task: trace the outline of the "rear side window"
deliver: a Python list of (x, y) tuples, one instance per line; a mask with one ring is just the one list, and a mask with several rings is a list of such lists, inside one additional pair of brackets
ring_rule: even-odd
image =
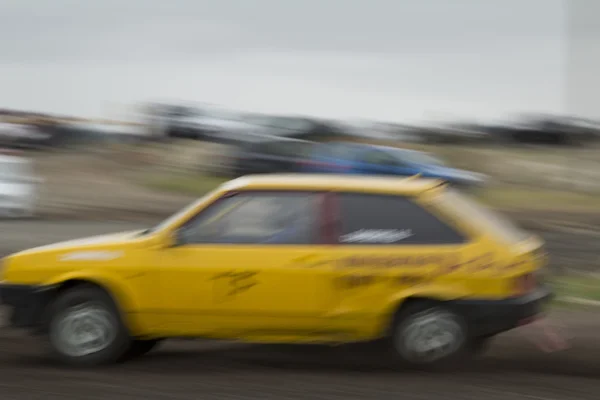
[(408, 198), (400, 196), (348, 193), (342, 193), (338, 195), (339, 201), (339, 228), (337, 241), (341, 244), (352, 245), (424, 245), (457, 244), (463, 243), (467, 240), (465, 236)]

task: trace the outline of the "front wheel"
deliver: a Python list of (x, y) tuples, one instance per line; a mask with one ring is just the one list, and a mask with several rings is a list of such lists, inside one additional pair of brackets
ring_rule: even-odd
[(117, 308), (112, 299), (106, 292), (99, 288), (87, 285), (69, 289), (58, 296), (49, 308), (47, 330), (50, 348), (53, 356), (59, 361), (65, 364), (78, 367), (91, 366), (113, 363), (119, 360), (130, 347), (131, 340), (127, 330), (121, 319)]
[(396, 360), (401, 365), (413, 368), (438, 369), (452, 366), (464, 356), (468, 341), (468, 332), (467, 325), (463, 317), (454, 311), (441, 305), (422, 303), (415, 303), (400, 311), (394, 320), (389, 340)]

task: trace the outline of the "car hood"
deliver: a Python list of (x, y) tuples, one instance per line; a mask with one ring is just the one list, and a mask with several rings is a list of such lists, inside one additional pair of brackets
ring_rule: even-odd
[(108, 251), (113, 248), (118, 248), (129, 243), (131, 239), (139, 236), (144, 230), (137, 230), (133, 231), (129, 231), (95, 236), (59, 242), (47, 245), (31, 248), (14, 254), (11, 256), (18, 256), (48, 253), (60, 253), (66, 257), (71, 253), (76, 252), (98, 250), (97, 258), (102, 258), (100, 252), (105, 250)]

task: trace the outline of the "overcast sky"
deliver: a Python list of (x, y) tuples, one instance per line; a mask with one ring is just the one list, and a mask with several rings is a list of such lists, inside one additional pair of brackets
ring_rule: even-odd
[(523, 111), (562, 111), (565, 104), (565, 6), (562, 0), (151, 0), (0, 0), (0, 106), (87, 116), (113, 116), (127, 105), (150, 100), (178, 100), (216, 103), (244, 110), (303, 113), (335, 117), (360, 117), (396, 120), (419, 120), (425, 118), (495, 118)]

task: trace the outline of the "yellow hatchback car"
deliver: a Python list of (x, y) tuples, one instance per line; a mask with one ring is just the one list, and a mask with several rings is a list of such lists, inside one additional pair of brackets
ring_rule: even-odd
[(334, 344), (371, 341), (383, 344), (395, 361), (407, 366), (440, 366), (481, 350), (492, 336), (526, 323), (540, 313), (551, 294), (536, 278), (545, 261), (542, 242), (460, 193), (439, 182), (415, 178), (358, 177), (329, 175), (278, 174), (241, 177), (225, 184), (151, 229), (71, 241), (23, 251), (4, 258), (0, 291), (2, 302), (13, 309), (12, 324), (44, 335), (55, 358), (77, 367), (105, 364), (145, 354), (164, 338), (191, 337), (274, 343), (311, 343)]

